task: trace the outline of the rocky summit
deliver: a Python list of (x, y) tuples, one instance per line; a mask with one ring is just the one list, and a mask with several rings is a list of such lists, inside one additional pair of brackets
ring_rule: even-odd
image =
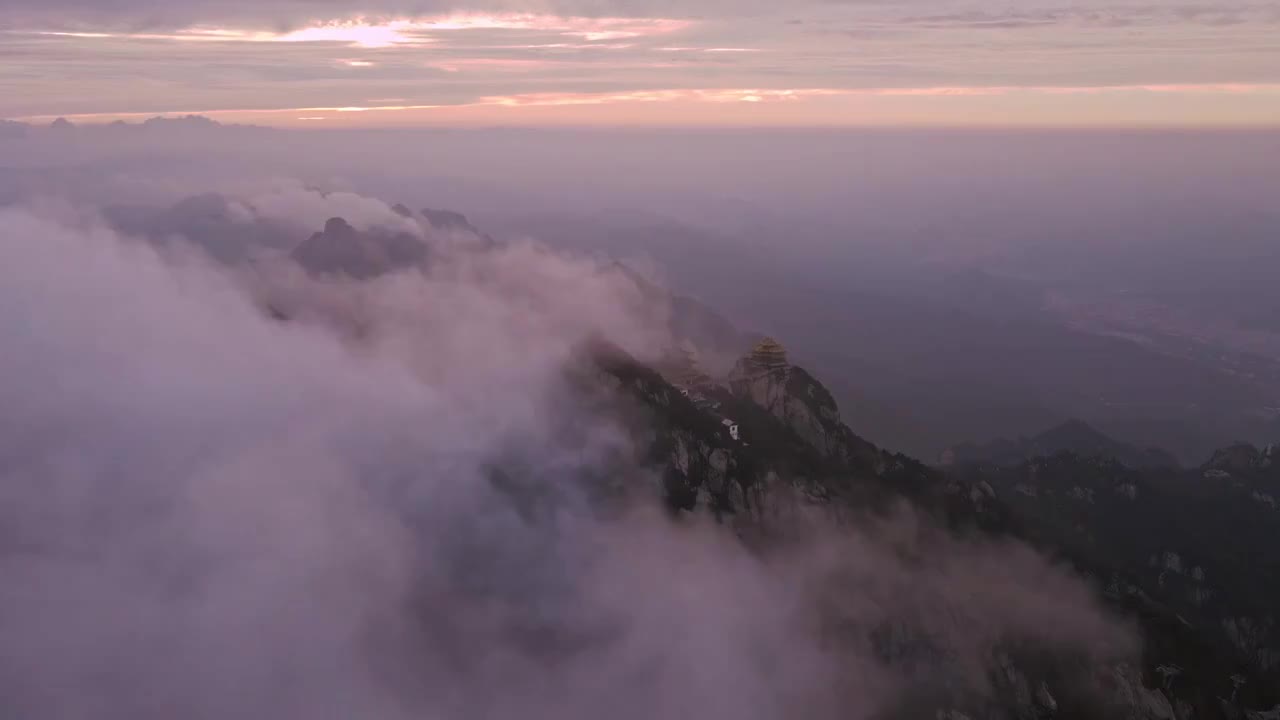
[(414, 266), (425, 260), (427, 253), (425, 244), (408, 232), (377, 229), (363, 232), (358, 231), (345, 219), (339, 217), (328, 220), (324, 230), (313, 235), (306, 241), (293, 250), (292, 256), (296, 262), (313, 275), (346, 276), (357, 279), (366, 279), (382, 275), (397, 269)]

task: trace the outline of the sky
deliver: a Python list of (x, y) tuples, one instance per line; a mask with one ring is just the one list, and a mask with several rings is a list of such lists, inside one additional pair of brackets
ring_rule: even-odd
[(84, 123), (194, 112), (225, 121), (284, 126), (561, 125), (859, 126), (864, 125), (989, 126), (1280, 126), (1280, 3), (1245, 0), (1126, 2), (1119, 0), (800, 0), (783, 3), (758, 0), (219, 0), (0, 0), (0, 117), (45, 122), (62, 115)]

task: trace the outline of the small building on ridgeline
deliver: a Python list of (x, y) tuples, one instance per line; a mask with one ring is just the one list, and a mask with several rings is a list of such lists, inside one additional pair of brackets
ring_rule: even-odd
[(723, 418), (722, 421), (723, 426), (727, 428), (731, 438), (735, 441), (741, 441), (740, 426), (732, 420), (727, 418)]

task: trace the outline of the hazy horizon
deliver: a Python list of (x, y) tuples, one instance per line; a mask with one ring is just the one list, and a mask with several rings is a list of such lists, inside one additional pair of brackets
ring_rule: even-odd
[(224, 121), (286, 126), (322, 125), (375, 127), (440, 125), (751, 126), (1276, 127), (1280, 122), (1280, 11), (1273, 3), (1227, 0), (1210, 5), (1179, 1), (1155, 5), (1124, 0), (1031, 0), (1013, 6), (988, 0), (922, 0), (899, 4), (867, 1), (789, 3), (639, 0), (455, 0), (373, 0), (309, 3), (287, 0), (212, 2), (10, 0), (1, 7), (0, 116), (44, 122), (60, 116), (96, 121), (198, 112)]
[[(930, 461), (946, 446), (1039, 432), (1067, 419), (1083, 419), (1125, 441), (1164, 448), (1188, 464), (1203, 462), (1212, 450), (1237, 439), (1265, 443), (1280, 439), (1280, 342), (1277, 245), (1280, 131), (800, 129), (356, 129), (309, 131), (218, 126), (190, 119), (124, 127), (36, 128), (1, 141), (0, 200), (21, 204), (58, 198), (83, 209), (166, 208), (210, 192), (251, 203), (280, 182), (329, 192), (355, 192), (384, 203), (462, 211), (482, 230), (504, 240), (531, 238), (555, 248), (642, 268), (678, 293), (698, 298), (746, 331), (772, 333), (831, 383), (855, 432)], [(299, 243), (340, 211), (316, 209), (282, 242)], [(197, 229), (172, 219), (175, 233)]]

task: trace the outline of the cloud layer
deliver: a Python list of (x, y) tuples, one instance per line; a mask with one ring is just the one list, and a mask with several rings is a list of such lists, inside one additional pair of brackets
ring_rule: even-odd
[[(584, 390), (574, 349), (599, 334), (641, 351), (664, 341), (633, 286), (594, 264), (523, 243), (480, 252), (435, 243), (432, 268), (361, 285), (313, 281), (271, 263), (236, 276), (171, 247), (166, 253), (103, 228), (86, 207), (48, 204), (40, 208), (0, 207), (0, 335), (10, 339), (0, 360), (0, 593), (0, 711), (13, 716), (130, 718), (499, 717), (560, 718), (697, 716), (741, 719), (882, 716), (911, 696), (988, 693), (988, 671), (1007, 644), (1025, 640), (1101, 659), (1132, 652), (1127, 632), (1094, 608), (1086, 587), (1024, 548), (958, 542), (921, 525), (909, 514), (838, 530), (816, 517), (774, 551), (757, 555), (703, 517), (675, 524), (645, 503), (602, 516), (587, 500), (600, 482), (650, 498), (655, 482), (603, 390)], [(370, 224), (389, 219), (378, 201), (273, 184), (234, 196), (238, 217), (307, 222), (321, 203), (359, 210)], [(272, 321), (257, 302), (287, 301), (293, 323)], [(927, 666), (891, 661), (930, 647)]]

